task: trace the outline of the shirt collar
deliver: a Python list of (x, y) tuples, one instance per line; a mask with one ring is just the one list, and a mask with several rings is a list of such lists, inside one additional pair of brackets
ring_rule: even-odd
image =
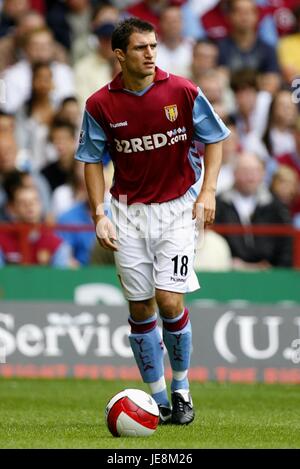
[[(110, 91), (124, 90), (124, 86), (122, 76), (122, 72), (120, 72), (108, 85), (109, 92)], [(154, 79), (154, 83), (166, 80), (169, 78), (169, 73), (166, 72), (157, 67), (155, 69), (156, 71)]]

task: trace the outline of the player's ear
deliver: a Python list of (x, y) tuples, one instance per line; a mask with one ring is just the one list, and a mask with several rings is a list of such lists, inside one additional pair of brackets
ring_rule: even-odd
[(115, 49), (114, 52), (117, 58), (121, 63), (125, 61), (125, 54), (123, 50), (121, 49)]

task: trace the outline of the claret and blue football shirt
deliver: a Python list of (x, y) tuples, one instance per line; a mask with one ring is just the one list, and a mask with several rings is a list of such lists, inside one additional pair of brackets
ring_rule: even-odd
[(187, 79), (169, 74), (156, 67), (156, 75), (153, 83), (140, 93), (124, 89), (121, 73), (110, 83), (95, 93), (87, 100), (84, 115), (76, 159), (88, 163), (100, 163), (106, 150), (110, 153), (115, 169), (113, 184), (111, 190), (112, 196), (118, 199), (123, 195), (127, 195), (127, 204), (140, 203), (160, 203), (180, 197), (192, 187), (201, 175), (201, 160), (196, 149), (196, 141), (206, 144), (218, 142), (226, 138), (230, 132), (214, 110), (199, 88)]

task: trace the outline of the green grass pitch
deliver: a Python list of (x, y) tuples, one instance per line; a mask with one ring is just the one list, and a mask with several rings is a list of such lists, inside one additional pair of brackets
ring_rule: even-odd
[(196, 419), (191, 425), (184, 427), (170, 425), (158, 428), (152, 436), (145, 438), (113, 438), (107, 429), (104, 420), (105, 405), (112, 395), (127, 387), (133, 387), (148, 390), (141, 382), (112, 382), (81, 380), (70, 380), (0, 379), (0, 448), (101, 448), (118, 449), (149, 448), (154, 449), (183, 448), (300, 448), (300, 390), (298, 385), (282, 385), (211, 383), (192, 383), (191, 389), (196, 411)]

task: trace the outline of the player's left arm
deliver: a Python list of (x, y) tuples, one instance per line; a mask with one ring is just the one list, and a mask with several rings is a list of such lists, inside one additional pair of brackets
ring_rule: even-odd
[(201, 190), (197, 198), (193, 208), (193, 218), (199, 217), (199, 213), (203, 218), (204, 226), (212, 224), (215, 218), (216, 204), (216, 196), (217, 180), (222, 162), (222, 141), (215, 143), (207, 144), (205, 147), (204, 161), (205, 171), (204, 178)]
[(199, 141), (205, 144), (204, 161), (204, 178), (201, 190), (197, 198), (193, 208), (193, 218), (197, 218), (203, 220), (205, 226), (214, 223), (216, 204), (216, 194), (217, 180), (222, 162), (222, 142), (230, 134), (229, 130), (220, 118), (216, 113), (211, 105), (200, 89), (198, 87), (198, 94), (194, 102), (193, 113), (194, 139)]

